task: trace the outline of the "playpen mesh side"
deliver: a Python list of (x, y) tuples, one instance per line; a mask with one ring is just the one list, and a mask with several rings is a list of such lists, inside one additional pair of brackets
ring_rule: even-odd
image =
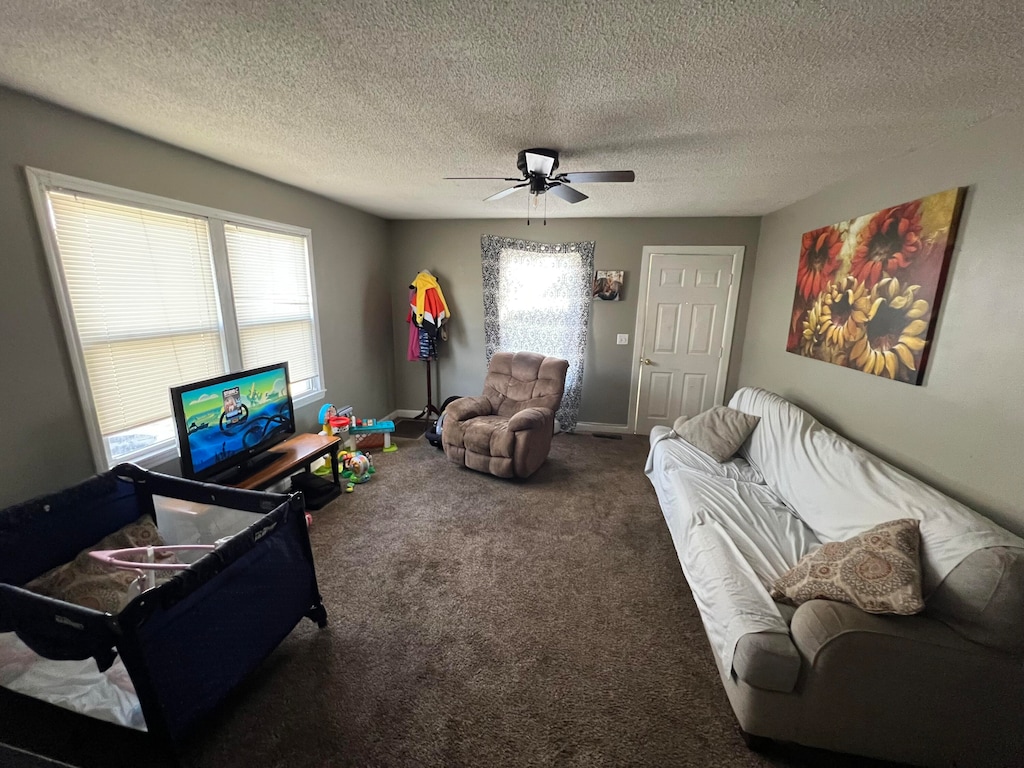
[(236, 536), (227, 546), (243, 551), (225, 552), (225, 566), (201, 561), (195, 565), (218, 569), (216, 577), (205, 580), (198, 588), (175, 605), (153, 607), (139, 626), (126, 632), (118, 647), (138, 692), (148, 724), (153, 720), (151, 713), (158, 710), (169, 738), (176, 740), (242, 681), (320, 601), (311, 559), (307, 552), (304, 514), (301, 506), (274, 511), (265, 521)]
[(147, 510), (142, 506), (134, 483), (109, 472), (89, 479), (73, 487), (51, 494), (45, 495), (0, 511), (0, 582), (20, 586), (47, 571), (72, 559), (82, 550), (94, 544), (105, 536), (133, 522)]
[(50, 659), (81, 659), (94, 657), (101, 672), (113, 662), (116, 625), (112, 618), (100, 612), (39, 595), (19, 587), (47, 571), (72, 559), (82, 550), (94, 544), (108, 534), (134, 521), (147, 511), (145, 498), (138, 494), (135, 483), (105, 472), (73, 487), (39, 497), (0, 511), (0, 632), (13, 632), (35, 652)]

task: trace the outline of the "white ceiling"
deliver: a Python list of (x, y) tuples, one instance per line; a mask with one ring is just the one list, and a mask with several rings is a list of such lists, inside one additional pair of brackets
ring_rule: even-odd
[(634, 169), (636, 183), (579, 185), (592, 198), (574, 206), (547, 195), (549, 217), (759, 215), (780, 208), (861, 170), (991, 117), (1024, 107), (1024, 17), (1018, 0), (866, 0), (859, 2), (712, 0), (680, 2), (533, 0), (522, 2), (455, 0), (436, 2), (294, 0), (279, 3), (248, 0), (5, 0), (0, 6), (0, 82), (101, 119), (389, 218), (519, 217), (529, 201), (523, 191), (489, 204), (481, 199), (507, 186), (500, 181), (444, 181), (444, 175), (514, 176), (517, 150), (538, 146), (559, 149), (562, 171)]

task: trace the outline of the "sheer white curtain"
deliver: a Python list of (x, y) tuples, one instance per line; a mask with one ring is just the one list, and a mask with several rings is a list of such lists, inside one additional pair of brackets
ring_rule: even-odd
[(581, 396), (594, 264), (594, 242), (548, 244), (486, 235), (481, 240), (484, 297), (486, 354), (488, 363), (496, 351), (530, 351), (561, 358), (569, 361), (564, 398), (557, 417), (563, 429), (572, 430), (577, 422)]

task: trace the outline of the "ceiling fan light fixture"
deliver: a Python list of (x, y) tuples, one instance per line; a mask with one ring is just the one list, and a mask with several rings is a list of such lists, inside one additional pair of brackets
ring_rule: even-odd
[[(520, 151), (517, 157), (517, 165), (522, 175), (522, 179), (506, 178), (502, 180), (519, 182), (484, 199), (485, 202), (500, 199), (523, 187), (528, 187), (528, 193), (534, 197), (534, 206), (538, 206), (537, 197), (551, 190), (559, 198), (570, 203), (577, 203), (589, 198), (568, 184), (603, 182), (631, 182), (635, 180), (634, 171), (594, 171), (554, 174), (559, 164), (559, 152), (545, 148), (535, 148)], [(470, 178), (500, 180), (500, 177), (446, 177), (463, 179)]]

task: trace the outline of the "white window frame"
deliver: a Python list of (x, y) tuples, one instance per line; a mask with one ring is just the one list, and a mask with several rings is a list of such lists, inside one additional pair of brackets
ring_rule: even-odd
[(197, 216), (207, 220), (218, 301), (226, 372), (242, 370), (241, 353), (223, 224), (230, 223), (303, 237), (306, 241), (317, 364), (317, 379), (313, 389), (293, 399), (296, 408), (324, 399), (326, 393), (314, 266), (312, 234), (310, 229), (190, 203), (27, 166), (25, 171), (69, 350), (85, 423), (97, 471), (105, 472), (118, 462), (129, 461), (151, 468), (178, 458), (177, 440), (164, 440), (130, 455), (120, 457), (111, 464), (99, 425), (86, 370), (84, 354), (76, 325), (60, 259), (55, 227), (50, 214), (47, 190), (58, 190), (94, 196), (111, 202), (175, 214)]

